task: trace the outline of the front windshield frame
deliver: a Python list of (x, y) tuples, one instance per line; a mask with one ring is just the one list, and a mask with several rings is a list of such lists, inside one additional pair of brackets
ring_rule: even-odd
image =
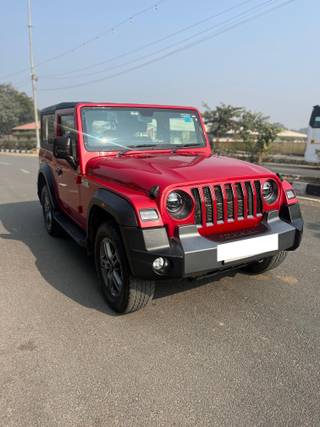
[[(204, 149), (207, 145), (205, 134), (200, 116), (197, 110), (193, 109), (157, 107), (115, 106), (82, 106), (80, 112), (81, 116), (83, 141), (86, 151), (91, 152), (105, 152), (157, 150), (169, 149), (176, 150), (180, 148), (188, 149), (189, 148), (196, 149), (200, 148)], [(136, 143), (129, 144), (122, 141), (115, 141), (115, 137), (112, 141), (107, 141), (105, 144), (101, 143), (101, 138), (96, 137), (88, 128), (87, 123), (86, 114), (89, 110), (91, 112), (95, 110), (101, 112), (101, 110), (114, 111), (119, 111), (119, 110), (140, 114), (142, 110), (146, 118), (152, 116), (156, 113), (167, 113), (172, 118), (179, 117), (186, 117), (186, 123), (193, 123), (194, 126), (193, 135), (196, 140), (189, 144), (175, 143), (171, 142), (171, 133), (170, 134), (170, 141), (158, 140), (157, 142), (153, 141), (149, 143)], [(96, 146), (89, 142), (89, 138), (97, 141)]]

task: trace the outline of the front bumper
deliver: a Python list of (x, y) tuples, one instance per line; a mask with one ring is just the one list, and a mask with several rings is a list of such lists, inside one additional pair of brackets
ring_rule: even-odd
[[(140, 229), (135, 227), (127, 227), (122, 229), (122, 236), (125, 243), (126, 251), (132, 274), (138, 277), (152, 279), (178, 278), (199, 276), (247, 264), (252, 261), (273, 255), (280, 251), (296, 249), (300, 244), (303, 231), (303, 221), (299, 205), (283, 206), (279, 212), (273, 211), (266, 214), (259, 227), (234, 233), (204, 237), (200, 235), (195, 225), (179, 227), (178, 237), (169, 241), (165, 228)], [(155, 273), (152, 267), (152, 262), (158, 257), (165, 257), (168, 261), (168, 269), (162, 274)]]

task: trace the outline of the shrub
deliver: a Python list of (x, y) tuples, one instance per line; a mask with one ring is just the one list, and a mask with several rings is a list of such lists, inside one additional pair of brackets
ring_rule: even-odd
[(4, 149), (27, 150), (32, 150), (36, 148), (36, 141), (32, 140), (21, 140), (17, 141), (11, 140), (2, 140), (4, 141), (0, 141), (0, 148)]

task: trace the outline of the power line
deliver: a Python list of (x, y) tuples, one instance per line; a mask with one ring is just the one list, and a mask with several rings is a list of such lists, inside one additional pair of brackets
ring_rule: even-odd
[(30, 82), (29, 78), (25, 78), (21, 80), (18, 80), (20, 81), (14, 83), (14, 86), (17, 87), (22, 85), (22, 87), (24, 87), (27, 85), (25, 84)]
[[(142, 68), (146, 66), (159, 61), (163, 59), (171, 56), (177, 53), (190, 48), (209, 39), (214, 38), (235, 28), (243, 24), (265, 15), (275, 10), (285, 6), (295, 1), (296, 0), (288, 0), (284, 2), (266, 10), (262, 12), (253, 15), (245, 19), (240, 20), (240, 21), (230, 25), (223, 29), (210, 35), (189, 43), (179, 48), (173, 50), (156, 58), (149, 60), (135, 66), (128, 68), (117, 73), (112, 74), (99, 79), (92, 80), (73, 85), (66, 86), (54, 88), (46, 88), (40, 90), (42, 91), (54, 91), (59, 90), (70, 89), (85, 86), (107, 80), (112, 79), (119, 76)], [(268, 3), (274, 0), (268, 0), (267, 4)]]
[[(261, 3), (242, 12), (232, 17), (225, 20), (218, 24), (216, 24), (205, 29), (197, 32), (179, 41), (175, 42), (160, 49), (152, 53), (149, 53), (134, 59), (125, 62), (112, 67), (95, 72), (85, 74), (81, 76), (72, 76), (72, 78), (85, 77), (103, 73), (115, 69), (140, 61), (147, 58), (158, 54), (162, 52), (175, 47), (188, 41), (193, 39), (198, 36), (211, 31), (227, 24), (232, 23), (236, 19), (246, 16), (249, 13), (255, 10), (263, 7), (277, 0), (267, 0)], [(243, 3), (247, 3), (247, 1)]]
[[(61, 58), (65, 56), (75, 52), (93, 42), (94, 42), (110, 33), (114, 33), (114, 31), (125, 24), (132, 23), (134, 19), (152, 10), (158, 10), (159, 5), (168, 0), (158, 0), (157, 2), (143, 9), (142, 9), (126, 18), (122, 20), (116, 24), (106, 29), (94, 36), (75, 46), (64, 51), (57, 55), (51, 57), (40, 62), (36, 64), (37, 67), (48, 63)], [(21, 74), (27, 71), (28, 67), (17, 71), (0, 77), (4, 79), (17, 75)]]
[(117, 24), (107, 29), (95, 36), (87, 40), (76, 46), (65, 51), (58, 55), (52, 57), (46, 60), (40, 62), (36, 65), (42, 65), (47, 63), (61, 58), (71, 53), (73, 53), (93, 42), (94, 42), (103, 37), (109, 33), (113, 33), (118, 28), (128, 23), (132, 23), (133, 19), (137, 18), (137, 17), (146, 13), (152, 10), (157, 10), (160, 4), (168, 0), (159, 0), (157, 2), (148, 7), (147, 7), (124, 19)]
[[(213, 19), (228, 13), (249, 3), (255, 0), (245, 0), (233, 6), (223, 10), (221, 12), (215, 13), (190, 25), (186, 26), (163, 37), (147, 43), (134, 49), (127, 51), (123, 53), (99, 62), (94, 64), (79, 68), (57, 75), (41, 75), (42, 78), (64, 79), (63, 76), (70, 75), (74, 78), (74, 73), (80, 71), (84, 71), (116, 60), (128, 56), (152, 46), (153, 46), (162, 42), (178, 35), (189, 30), (205, 23)], [(97, 74), (101, 71), (89, 73), (92, 74)]]

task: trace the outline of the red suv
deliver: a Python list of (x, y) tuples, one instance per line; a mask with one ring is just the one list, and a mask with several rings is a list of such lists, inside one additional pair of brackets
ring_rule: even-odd
[(303, 223), (298, 202), (290, 184), (261, 166), (212, 154), (200, 113), (193, 107), (73, 102), (51, 106), (41, 111), (41, 142), (38, 193), (43, 209), (45, 225), (49, 234), (55, 236), (64, 231), (94, 256), (97, 272), (106, 301), (117, 312), (132, 312), (145, 306), (153, 297), (156, 281), (172, 279), (172, 287), (176, 279), (209, 275), (222, 270), (240, 268), (251, 273), (260, 273), (277, 266), (284, 260), (286, 253), (298, 247), (302, 238)]

